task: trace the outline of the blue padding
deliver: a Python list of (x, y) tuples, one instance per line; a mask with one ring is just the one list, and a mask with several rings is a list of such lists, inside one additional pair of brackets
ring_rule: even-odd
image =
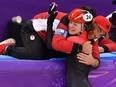
[(116, 60), (116, 52), (113, 52), (109, 53), (101, 53), (100, 56), (100, 60), (103, 61), (112, 60)]
[(116, 53), (114, 52), (110, 53), (101, 53), (100, 56), (102, 58), (106, 57), (104, 58), (109, 57), (116, 57)]
[(111, 54), (115, 54), (116, 56), (116, 52), (111, 52)]
[[(112, 52), (110, 53), (101, 53), (100, 56), (100, 61), (114, 60), (116, 60), (116, 52)], [(0, 55), (0, 60), (20, 60), (16, 58), (11, 56), (4, 55)], [(52, 58), (49, 60), (54, 60), (63, 61), (67, 59), (65, 58)]]
[[(101, 53), (100, 56), (100, 61), (115, 60), (116, 60), (116, 52), (112, 52), (110, 53)], [(52, 58), (49, 60), (54, 60), (63, 61), (67, 59), (65, 58)]]
[(67, 59), (65, 58), (52, 58), (49, 60), (54, 60), (63, 61)]
[(0, 60), (18, 60), (18, 59), (10, 56), (4, 55), (0, 55)]

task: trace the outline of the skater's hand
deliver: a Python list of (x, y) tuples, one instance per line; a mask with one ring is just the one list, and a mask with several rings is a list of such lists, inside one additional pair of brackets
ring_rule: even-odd
[(77, 58), (78, 58), (80, 63), (83, 63), (87, 65), (90, 65), (95, 68), (96, 67), (98, 67), (99, 63), (98, 59), (96, 59), (91, 55), (93, 54), (86, 55), (88, 54), (83, 53), (79, 53), (78, 55), (77, 53)]
[(56, 17), (58, 13), (58, 11), (55, 11), (57, 6), (58, 5), (54, 2), (52, 2), (49, 7), (48, 13), (48, 17), (47, 24), (52, 25), (54, 21), (54, 20)]
[(82, 52), (86, 53), (87, 54), (91, 54), (92, 52), (92, 46), (91, 41), (89, 41), (85, 42), (82, 46)]
[(99, 52), (102, 53), (104, 52), (104, 48), (103, 47), (99, 47)]

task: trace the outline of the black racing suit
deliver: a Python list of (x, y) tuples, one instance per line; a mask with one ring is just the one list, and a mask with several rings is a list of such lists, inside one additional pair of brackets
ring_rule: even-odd
[(47, 48), (46, 44), (41, 38), (35, 30), (33, 29), (32, 22), (30, 19), (28, 22), (27, 20), (27, 22), (23, 24), (23, 26), (21, 30), (21, 35), (23, 43), (24, 46), (22, 47), (12, 46), (8, 46), (6, 50), (6, 54), (20, 59), (28, 59), (37, 60), (41, 60), (53, 58), (58, 57), (66, 57), (64, 56), (66, 55), (61, 53)]

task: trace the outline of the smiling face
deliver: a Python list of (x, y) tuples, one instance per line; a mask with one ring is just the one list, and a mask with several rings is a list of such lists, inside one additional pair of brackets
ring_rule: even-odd
[(80, 33), (83, 29), (82, 23), (78, 23), (71, 21), (69, 23), (69, 27), (68, 25), (69, 29), (69, 34), (71, 35), (75, 35)]
[(94, 29), (89, 32), (88, 33), (88, 39), (97, 39), (106, 34), (104, 30), (103, 32), (102, 28), (101, 30), (97, 24), (93, 25), (95, 26)]

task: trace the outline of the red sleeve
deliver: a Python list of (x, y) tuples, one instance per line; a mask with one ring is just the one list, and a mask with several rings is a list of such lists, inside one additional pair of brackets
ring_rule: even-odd
[[(83, 44), (87, 41), (88, 41), (84, 33), (78, 36), (71, 36), (66, 39), (73, 42), (74, 42), (78, 44)], [(98, 41), (95, 42), (91, 45), (93, 45), (92, 52), (93, 57), (99, 59), (100, 57), (99, 51), (98, 48)]]
[(95, 41), (93, 44), (92, 50), (92, 54), (94, 58), (100, 59), (100, 55), (98, 47), (98, 41)]
[(67, 41), (68, 40), (64, 37), (63, 36), (59, 36), (55, 35), (52, 40), (52, 45), (53, 49), (58, 50), (56, 51), (60, 51), (66, 53), (71, 53), (73, 46), (73, 42)]
[(80, 35), (76, 36), (71, 36), (66, 39), (69, 41), (71, 41), (78, 44), (84, 44), (87, 40), (88, 42), (86, 31), (84, 32)]
[(116, 51), (116, 42), (114, 42), (111, 40), (107, 38), (103, 38), (105, 39), (102, 39), (102, 42), (101, 40), (99, 46), (106, 46), (108, 48), (108, 52), (111, 52)]
[(42, 12), (44, 13), (40, 13), (34, 16), (33, 19), (38, 19), (39, 18), (44, 19), (48, 17), (48, 12)]
[(82, 44), (86, 41), (83, 41), (83, 39), (77, 36), (71, 36), (66, 39), (69, 41), (74, 42), (80, 44)]

